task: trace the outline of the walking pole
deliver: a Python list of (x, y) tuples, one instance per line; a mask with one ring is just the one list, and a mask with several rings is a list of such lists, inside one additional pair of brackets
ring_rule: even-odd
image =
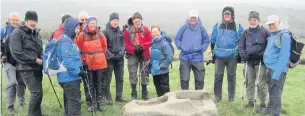
[[(139, 74), (140, 72), (139, 77), (139, 96), (141, 96), (140, 92), (141, 94), (141, 89), (140, 85), (141, 87), (141, 83), (140, 79), (142, 75), (141, 73), (143, 72), (146, 67), (146, 65), (147, 67), (150, 62), (150, 59), (145, 65), (145, 62), (141, 62), (143, 63), (143, 67), (140, 71)], [(144, 77), (145, 80), (144, 81), (146, 82), (146, 79)]]
[[(256, 76), (255, 83), (255, 87), (254, 100), (254, 110), (256, 107), (257, 93), (258, 87), (258, 83), (260, 76), (259, 76), (261, 69), (261, 62), (260, 60), (258, 74)], [(253, 110), (253, 112), (254, 112), (254, 111)]]
[(246, 84), (247, 74), (248, 64), (247, 66), (248, 62), (249, 61), (246, 61), (245, 66), (244, 74), (244, 78), (242, 90), (243, 91), (242, 94), (242, 100), (244, 100), (244, 99), (246, 95), (245, 96), (246, 92)]
[(60, 102), (56, 92), (54, 88), (53, 84), (49, 75), (48, 73), (47, 75), (48, 77), (53, 90), (58, 102), (60, 106), (61, 109), (62, 107), (62, 106)]
[(0, 81), (1, 85), (0, 84), (1, 88), (0, 86), (1, 93), (1, 101), (0, 105), (1, 115), (2, 113), (2, 98), (3, 100), (2, 91), (2, 86), (3, 82), (2, 84), (3, 72), (3, 64), (1, 62), (1, 68), (0, 66), (1, 70), (1, 73), (0, 71), (1, 75), (1, 80), (0, 78), (1, 83)]
[[(93, 103), (93, 98), (91, 93), (91, 89), (89, 85), (89, 81), (88, 70), (88, 65), (86, 61), (87, 60), (82, 61), (84, 62), (83, 67), (82, 67), (84, 71), (85, 75), (83, 78), (84, 83), (86, 83), (86, 86), (88, 90), (88, 95), (91, 100), (90, 100), (93, 104), (92, 104), (94, 108), (94, 105), (96, 103)], [(97, 115), (96, 111), (94, 109), (95, 114)], [(93, 116), (93, 112), (92, 113), (91, 111), (92, 115)]]

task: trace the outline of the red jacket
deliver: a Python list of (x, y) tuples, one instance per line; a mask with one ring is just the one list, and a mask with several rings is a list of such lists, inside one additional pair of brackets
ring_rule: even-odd
[(53, 37), (52, 38), (56, 40), (58, 40), (64, 31), (64, 27), (63, 24), (60, 24), (58, 30), (57, 30), (53, 33)]
[[(139, 40), (139, 45), (141, 45), (142, 46), (144, 50), (143, 54), (144, 58), (144, 60), (149, 60), (151, 56), (150, 53), (150, 49), (152, 40), (152, 36), (150, 30), (145, 26), (143, 26), (142, 29), (142, 31), (140, 31), (136, 33), (135, 33)], [(126, 29), (124, 32), (125, 43), (126, 47), (126, 51), (128, 54), (135, 55), (134, 51), (134, 47), (130, 40), (129, 29)], [(132, 28), (134, 28), (133, 26)]]

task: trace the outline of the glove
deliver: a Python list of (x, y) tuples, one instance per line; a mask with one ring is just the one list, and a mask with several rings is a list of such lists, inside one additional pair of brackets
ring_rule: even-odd
[(85, 73), (83, 69), (81, 68), (79, 75), (81, 77), (85, 77)]
[(143, 47), (139, 45), (138, 44), (135, 48), (135, 55), (139, 57), (143, 56), (142, 55), (143, 50), (144, 51)]
[(249, 56), (247, 55), (243, 55), (242, 60), (246, 62), (247, 61), (248, 61)]
[(119, 54), (114, 57), (115, 60), (119, 60), (123, 59), (124, 55), (121, 55)]
[(108, 52), (107, 53), (106, 59), (109, 60), (114, 58), (114, 55), (112, 53)]

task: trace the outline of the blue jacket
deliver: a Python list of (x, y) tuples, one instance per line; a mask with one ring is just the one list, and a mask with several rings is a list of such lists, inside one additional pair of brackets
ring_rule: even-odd
[(63, 82), (61, 83), (68, 82), (69, 82), (82, 79), (79, 76), (81, 64), (81, 57), (77, 47), (73, 42), (72, 40), (75, 36), (76, 35), (74, 30), (78, 23), (78, 21), (73, 18), (69, 18), (65, 21), (64, 26), (64, 34), (58, 41), (59, 45), (57, 45), (56, 52), (57, 58), (58, 58), (60, 62), (62, 62), (65, 67), (66, 67), (68, 71), (66, 72), (61, 72), (57, 74), (58, 83), (59, 82)]
[(166, 34), (164, 34), (159, 38), (154, 38), (152, 43), (151, 52), (151, 71), (152, 75), (157, 75), (164, 74), (169, 72), (169, 66), (171, 63), (173, 59), (174, 54), (173, 53), (173, 49), (170, 44), (172, 44), (167, 41), (167, 39), (171, 40), (170, 39)]
[(202, 62), (204, 57), (203, 52), (205, 52), (210, 43), (210, 40), (208, 35), (206, 29), (201, 29), (202, 27), (202, 23), (200, 19), (199, 20), (195, 27), (193, 29), (191, 26), (188, 19), (186, 22), (179, 30), (176, 36), (175, 37), (175, 43), (178, 50), (181, 50), (180, 57), (180, 59), (189, 62)]
[[(238, 55), (238, 45), (240, 34), (241, 36), (244, 30), (240, 24), (238, 24), (238, 28), (234, 22), (231, 23), (226, 25), (227, 24), (222, 23), (218, 25), (218, 24), (215, 25), (213, 29), (211, 38), (212, 44), (214, 48), (214, 55), (218, 58), (231, 58)], [(235, 31), (239, 30), (238, 31), (238, 32)]]
[(270, 34), (272, 35), (269, 37), (267, 47), (264, 53), (264, 62), (267, 68), (272, 70), (273, 72), (272, 78), (278, 80), (279, 80), (280, 76), (283, 72), (287, 72), (288, 70), (289, 56), (290, 58), (291, 40), (290, 35), (287, 33), (283, 33), (280, 41), (279, 42), (277, 38), (281, 32), (282, 31), (278, 31)]
[[(6, 31), (7, 35), (6, 35), (7, 37), (10, 37), (13, 31), (14, 31), (13, 27), (9, 23), (6, 23), (6, 27), (1, 28), (1, 40), (3, 40), (5, 37), (4, 37), (5, 36), (4, 34), (5, 34), (5, 31)], [(6, 28), (7, 27), (7, 28)]]

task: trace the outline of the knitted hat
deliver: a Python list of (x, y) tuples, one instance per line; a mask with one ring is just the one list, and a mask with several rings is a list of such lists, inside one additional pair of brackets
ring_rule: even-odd
[(89, 24), (92, 20), (93, 22), (93, 20), (97, 22), (97, 21), (96, 17), (90, 17), (88, 18), (86, 23)]
[(34, 11), (27, 11), (25, 15), (25, 21), (30, 20), (38, 21), (38, 16), (36, 12)]
[(142, 21), (142, 15), (138, 12), (137, 12), (133, 14), (132, 19), (133, 20), (137, 18), (141, 19)]
[(260, 20), (259, 13), (255, 11), (251, 11), (249, 14), (249, 18), (247, 19), (256, 18), (258, 20)]
[(114, 13), (110, 14), (109, 22), (110, 21), (111, 21), (115, 19), (118, 19), (119, 21), (119, 14), (117, 13)]

